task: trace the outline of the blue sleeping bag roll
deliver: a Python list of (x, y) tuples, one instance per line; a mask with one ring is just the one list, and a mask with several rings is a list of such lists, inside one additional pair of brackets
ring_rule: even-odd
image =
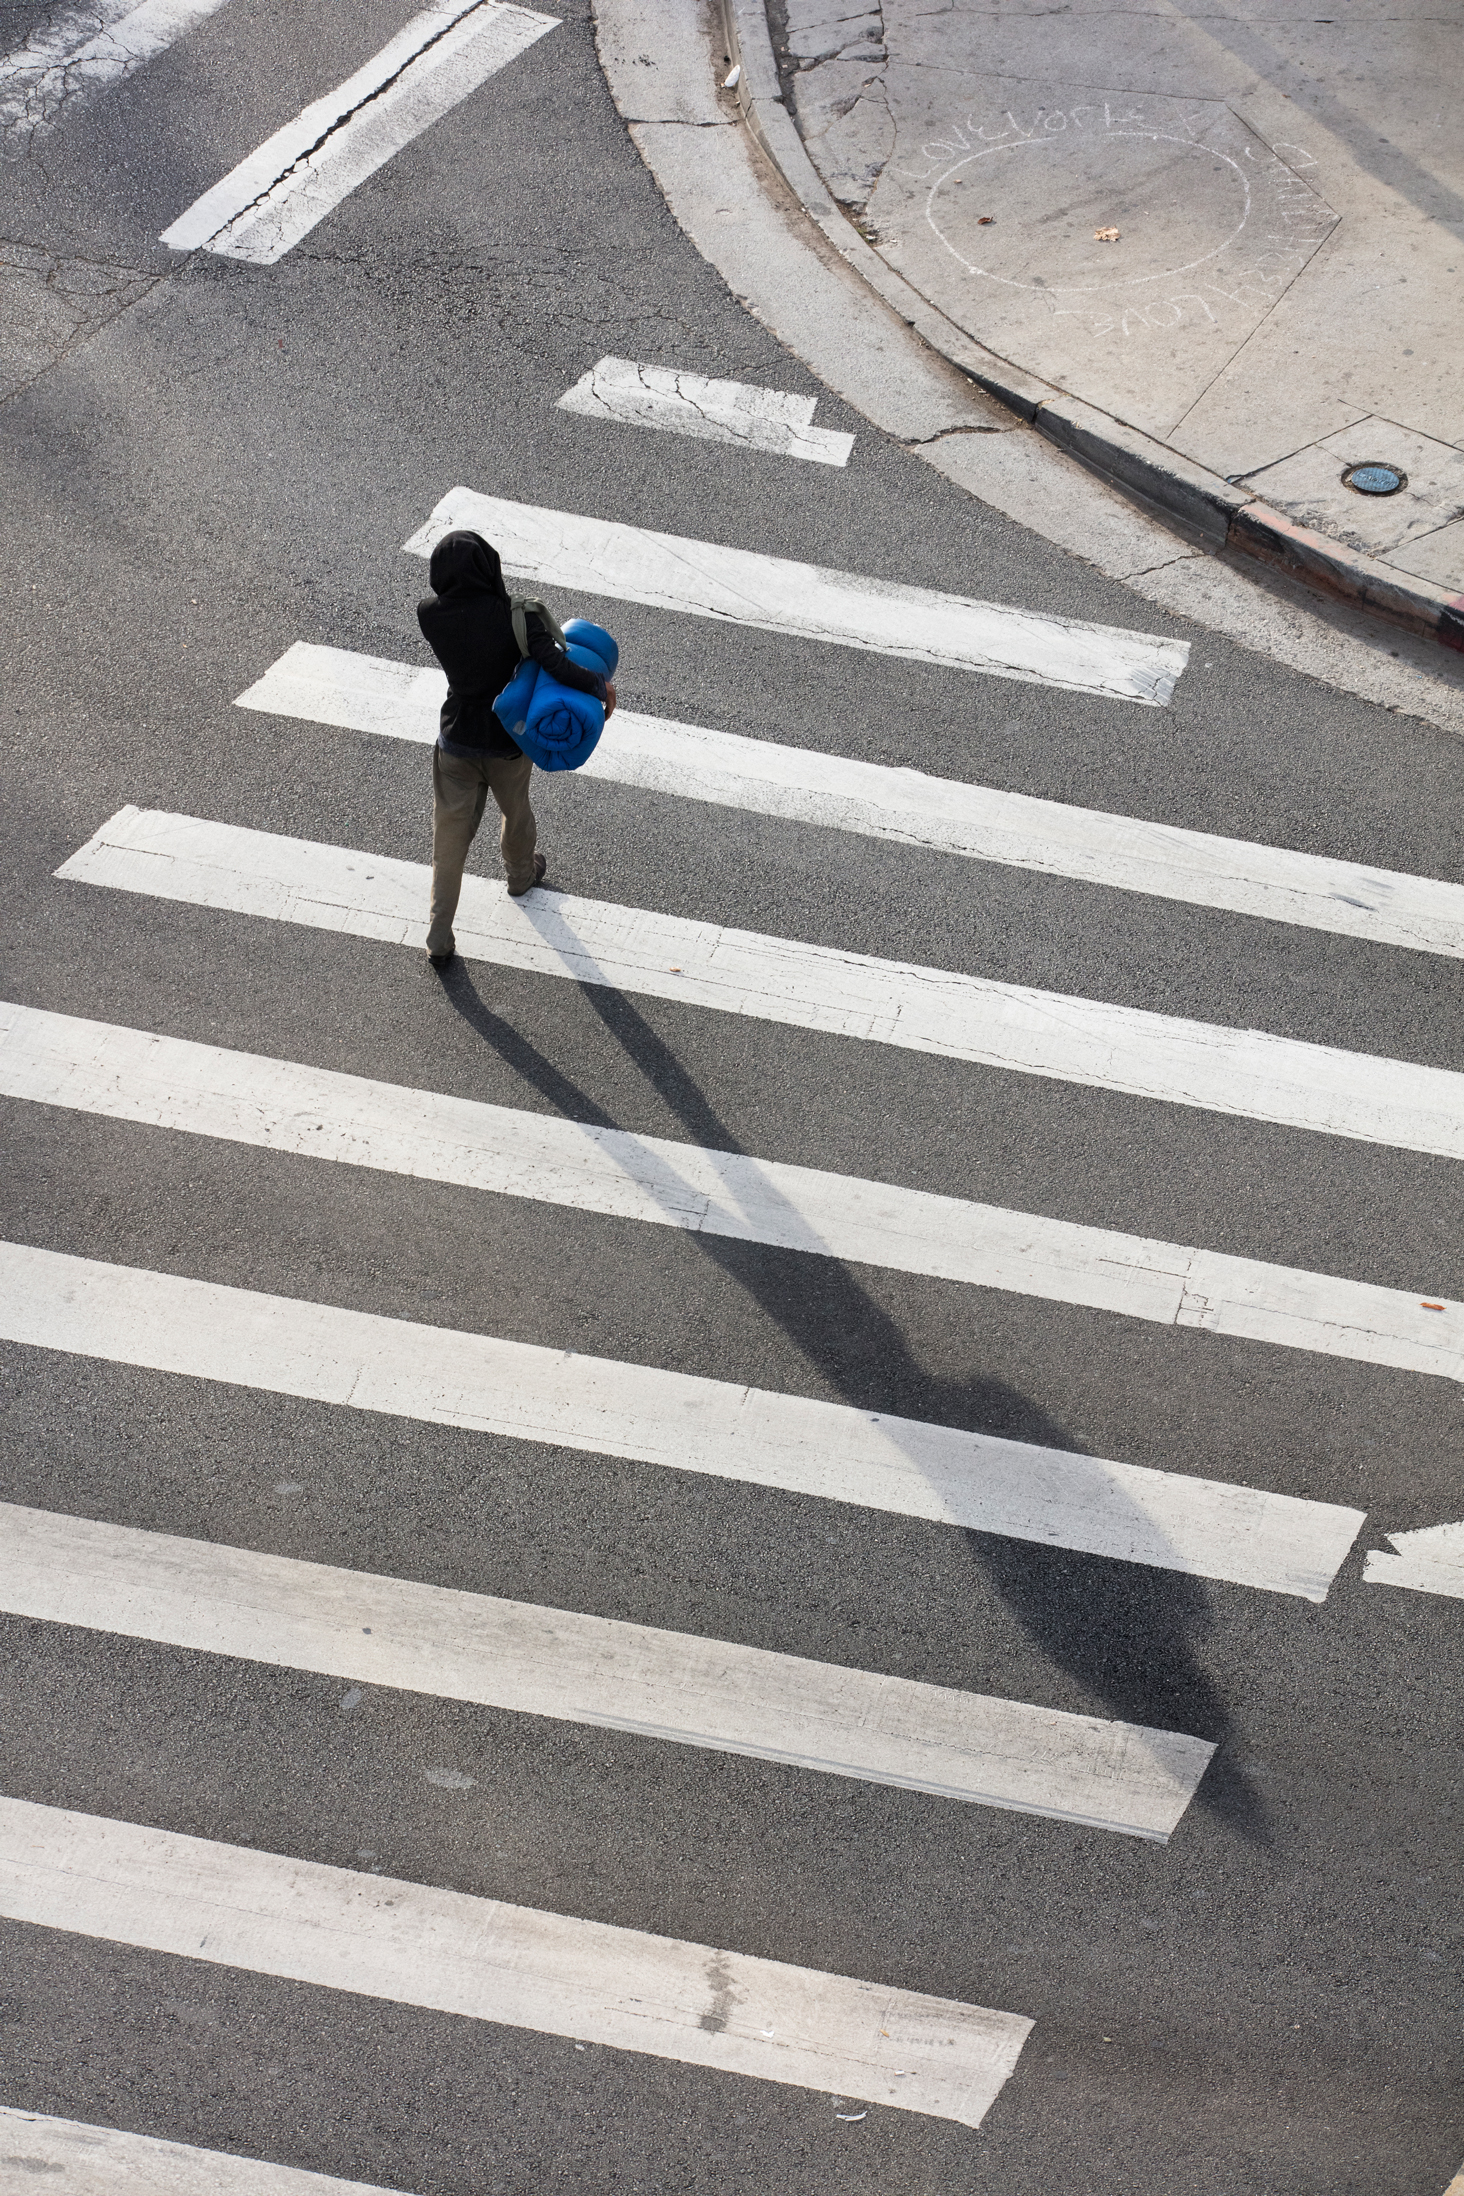
[(528, 709), (539, 675), (539, 666), (531, 657), (522, 661), (513, 677), (494, 702), (494, 712), (511, 738), (522, 746)]
[[(594, 696), (563, 686), (531, 659), (526, 660), (493, 705), (509, 734), (538, 767), (548, 772), (580, 768), (593, 752), (604, 729), (605, 708)], [(607, 631), (583, 619), (572, 619), (564, 629), (567, 656), (579, 667), (610, 679), (618, 664), (619, 648)]]
[[(581, 668), (592, 669), (608, 679), (613, 679), (619, 662), (618, 645), (608, 631), (585, 619), (573, 619), (563, 628), (568, 653)], [(584, 650), (595, 660), (589, 661), (575, 650)]]

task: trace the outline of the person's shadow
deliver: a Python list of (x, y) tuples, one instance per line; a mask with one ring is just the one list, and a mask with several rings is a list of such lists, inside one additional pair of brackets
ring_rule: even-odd
[[(1207, 1739), (1217, 1748), (1196, 1799), (1254, 1842), (1271, 1842), (1261, 1793), (1225, 1753), (1232, 1726), (1227, 1704), (1195, 1653), (1213, 1620), (1206, 1582), (1182, 1572), (969, 1529), (963, 1536), (982, 1573), (1037, 1647), (1121, 1720)], [(1004, 1383), (979, 1377), (963, 1381), (934, 1376), (916, 1360), (899, 1328), (840, 1257), (814, 1255), (816, 1281), (803, 1268), (790, 1286), (787, 1257), (769, 1258), (764, 1244), (696, 1229), (688, 1232), (697, 1250), (748, 1293), (844, 1402), (856, 1408), (935, 1422), (1069, 1452), (1080, 1446), (1035, 1403)], [(580, 995), (679, 1120), (690, 1143), (748, 1157), (693, 1077), (623, 992), (584, 982)], [(592, 1097), (485, 1003), (460, 959), (440, 975), (447, 1000), (499, 1057), (565, 1117), (595, 1128), (620, 1128)], [(1152, 1540), (1152, 1521), (1143, 1517), (1143, 1538)], [(886, 1427), (898, 1441), (898, 1422), (885, 1417)]]

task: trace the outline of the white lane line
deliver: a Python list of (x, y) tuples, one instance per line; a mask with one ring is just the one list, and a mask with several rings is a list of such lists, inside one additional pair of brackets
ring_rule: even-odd
[[(462, 957), (717, 1011), (1179, 1105), (1446, 1157), (1464, 1157), (1464, 1073), (924, 967), (548, 891), (511, 899), (502, 885), (467, 876), (454, 928)], [(430, 877), (425, 865), (163, 812), (123, 808), (54, 873), (57, 877), (406, 945), (421, 943)]]
[(435, 0), (365, 65), (331, 93), (311, 104), (196, 201), (162, 233), (161, 241), (183, 252), (199, 248), (258, 264), (274, 264), (359, 185), (431, 125), (558, 23), (558, 19), (497, 0)]
[(12, 1799), (0, 1799), (0, 1912), (13, 1919), (165, 1953), (875, 2103), (977, 2126), (1011, 2073), (1033, 2023), (1015, 2015), (620, 1927)]
[(1166, 1842), (1192, 1798), (1215, 1747), (1200, 1739), (593, 1616), (3, 1504), (0, 1508), (0, 1608), (8, 1613), (205, 1652), (761, 1759)]
[[(908, 845), (1464, 959), (1464, 885), (1199, 832), (637, 714), (622, 706), (581, 775)], [(296, 643), (236, 700), (238, 707), (427, 744), (435, 743), (446, 680), (442, 672), (314, 644)]]
[(1364, 1518), (1360, 1511), (746, 1386), (87, 1259), (15, 1243), (0, 1243), (0, 1338), (18, 1344), (714, 1476), (1322, 1601)]
[(611, 1129), (0, 1002), (0, 1093), (20, 1099), (659, 1225), (1026, 1295), (1451, 1377), (1464, 1377), (1464, 1306), (1373, 1285), (1175, 1245), (884, 1183)]
[(0, 2106), (0, 2187), (14, 2194), (39, 2184), (61, 2196), (118, 2196), (130, 2190), (137, 2196), (395, 2196), (392, 2190), (265, 2161), (218, 2152), (103, 2126)]
[(511, 502), (458, 487), (449, 492), (404, 549), (426, 557), (442, 534), (459, 527), (481, 532), (498, 548), (505, 569), (555, 587), (627, 600), (860, 649), (1157, 706), (1166, 705), (1188, 658), (1189, 643), (906, 586), (627, 525)]
[(1386, 1535), (1394, 1552), (1370, 1551), (1365, 1558), (1364, 1581), (1464, 1599), (1464, 1523), (1451, 1523)]
[(558, 401), (558, 408), (593, 418), (645, 426), (688, 436), (841, 467), (847, 466), (855, 435), (813, 427), (816, 398), (795, 396), (759, 386), (608, 356), (599, 360)]
[(76, 7), (45, 18), (21, 45), (0, 58), (0, 132), (10, 139), (49, 127), (82, 95), (118, 84), (213, 13), (224, 0), (144, 0), (133, 6), (126, 0), (96, 0), (96, 5)]

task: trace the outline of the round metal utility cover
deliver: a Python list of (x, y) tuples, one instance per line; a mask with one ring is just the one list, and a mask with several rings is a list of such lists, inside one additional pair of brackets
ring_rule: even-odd
[(1407, 475), (1394, 466), (1377, 462), (1355, 464), (1345, 469), (1341, 476), (1343, 483), (1357, 492), (1372, 496), (1386, 496), (1396, 493), (1407, 485)]

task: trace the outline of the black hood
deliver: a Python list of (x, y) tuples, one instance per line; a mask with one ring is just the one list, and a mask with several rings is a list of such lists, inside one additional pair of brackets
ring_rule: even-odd
[(418, 625), (448, 676), (449, 692), (443, 706), (442, 733), (465, 748), (499, 756), (519, 753), (492, 713), (492, 702), (513, 677), (520, 659), (498, 552), (477, 533), (454, 529), (433, 547), (430, 560), (431, 593), (418, 605)]
[(488, 596), (507, 600), (498, 552), (477, 533), (457, 529), (443, 536), (433, 548), (429, 566), (429, 584), (439, 600), (455, 604), (473, 596)]

